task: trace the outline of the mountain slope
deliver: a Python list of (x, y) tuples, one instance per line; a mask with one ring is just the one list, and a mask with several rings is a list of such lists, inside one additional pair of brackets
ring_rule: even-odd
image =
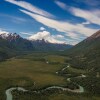
[(87, 76), (86, 78), (76, 79), (75, 78), (75, 83), (77, 80), (77, 83), (80, 83), (86, 90), (91, 91), (89, 92), (93, 94), (91, 95), (100, 94), (100, 29), (99, 31), (95, 33), (91, 36), (81, 42), (72, 48), (67, 51), (67, 56), (71, 57), (70, 58), (70, 59), (65, 61), (68, 63), (70, 63), (71, 66), (75, 68), (82, 69), (86, 72), (86, 76)]
[(47, 41), (46, 42), (43, 38), (42, 40), (39, 40), (31, 41), (33, 45), (37, 51), (62, 51), (68, 49), (72, 47), (72, 45), (67, 44), (63, 44), (51, 43)]
[(99, 31), (95, 33), (91, 36), (81, 42), (67, 51), (67, 55), (68, 55), (74, 59), (75, 60), (71, 62), (73, 62), (73, 66), (79, 67), (80, 69), (80, 67), (83, 68), (92, 68), (92, 67), (96, 69), (99, 69), (100, 67), (100, 29)]

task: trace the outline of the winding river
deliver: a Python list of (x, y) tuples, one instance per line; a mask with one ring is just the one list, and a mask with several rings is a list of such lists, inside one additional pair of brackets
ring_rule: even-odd
[(16, 90), (25, 92), (28, 91), (21, 87), (12, 87), (14, 88), (7, 89), (6, 92), (6, 97), (7, 99), (5, 100), (13, 100), (13, 97), (11, 92), (13, 92), (11, 91), (18, 89)]
[[(58, 86), (50, 86), (52, 87), (48, 87), (48, 88), (36, 91), (34, 91), (32, 92), (39, 93), (47, 90), (56, 89), (61, 89), (63, 91), (67, 91), (77, 93), (83, 93), (84, 92), (84, 88), (81, 86), (79, 86), (79, 89), (71, 90), (71, 89)], [(14, 88), (7, 89), (6, 92), (6, 97), (7, 99), (5, 100), (13, 100), (13, 96), (11, 92), (14, 90), (23, 91), (23, 92), (27, 92), (28, 90), (23, 89), (25, 88), (19, 87), (12, 87)]]
[[(83, 93), (84, 92), (84, 88), (82, 86), (78, 85), (79, 87), (79, 89), (76, 89), (72, 90), (68, 88), (57, 86), (51, 86), (44, 89), (39, 90), (35, 91), (31, 91), (37, 93), (38, 93), (48, 90), (55, 89), (59, 89), (63, 91), (67, 91), (75, 93)], [(13, 98), (12, 91), (15, 90), (26, 92), (30, 90), (27, 90), (21, 87), (13, 87), (8, 89), (7, 89), (5, 93), (6, 95), (6, 100), (13, 100)], [(63, 71), (70, 66), (68, 64), (68, 66), (62, 69), (61, 71)], [(71, 81), (71, 78), (67, 78), (67, 81)], [(85, 75), (80, 75), (82, 76), (78, 76), (81, 77)], [(59, 74), (57, 71), (56, 74)]]

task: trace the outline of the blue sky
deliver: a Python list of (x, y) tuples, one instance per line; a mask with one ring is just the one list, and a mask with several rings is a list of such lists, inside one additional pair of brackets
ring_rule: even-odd
[(21, 35), (22, 37), (36, 40), (39, 39), (44, 39), (50, 42), (55, 43), (62, 43), (75, 44), (81, 41), (92, 34), (100, 29), (100, 1), (98, 0), (0, 0), (0, 34), (4, 32), (15, 32)]

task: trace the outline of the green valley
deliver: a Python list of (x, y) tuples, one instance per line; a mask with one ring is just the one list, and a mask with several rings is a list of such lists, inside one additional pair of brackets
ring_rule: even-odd
[[(49, 53), (46, 53), (36, 52), (34, 53), (22, 56), (14, 57), (3, 62), (0, 62), (0, 96), (1, 100), (6, 100), (6, 95), (5, 93), (6, 89), (13, 87), (22, 87), (30, 91), (25, 93), (21, 91), (13, 91), (13, 100), (66, 100), (70, 98), (72, 100), (77, 100), (82, 97), (85, 100), (99, 100), (99, 90), (95, 93), (89, 89), (89, 85), (93, 84), (97, 86), (99, 89), (99, 86), (100, 78), (96, 78), (95, 75), (91, 80), (91, 76), (90, 76), (88, 71), (86, 70), (79, 69), (73, 68), (70, 65), (67, 69), (66, 67), (70, 64), (66, 63), (67, 57), (59, 55), (59, 54), (57, 55)], [(32, 92), (32, 91), (44, 89), (47, 87), (54, 86), (59, 86), (68, 88), (73, 89), (78, 88), (77, 85), (78, 84), (84, 87), (84, 92), (82, 93), (75, 93), (68, 91), (63, 91), (59, 89), (53, 89), (38, 93), (36, 93)], [(96, 85), (95, 83), (88, 83), (89, 80), (95, 82), (96, 79)], [(81, 77), (82, 74), (86, 75), (86, 77)], [(71, 77), (71, 81), (66, 80)], [(58, 70), (58, 74), (56, 73)], [(66, 68), (63, 70), (61, 69)]]

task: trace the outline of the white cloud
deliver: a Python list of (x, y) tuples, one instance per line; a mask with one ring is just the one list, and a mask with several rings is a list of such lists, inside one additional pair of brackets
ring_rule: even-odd
[(66, 21), (67, 22), (63, 21), (60, 21), (48, 18), (42, 16), (29, 12), (25, 10), (21, 10), (20, 8), (20, 11), (30, 16), (38, 22), (42, 23), (42, 24), (51, 28), (53, 28), (60, 32), (64, 32), (69, 36), (71, 35), (68, 33), (73, 32), (75, 33), (73, 34), (77, 34), (77, 32), (86, 36), (90, 36), (91, 35), (97, 31), (97, 29), (93, 29), (85, 27), (83, 24), (75, 24), (75, 25), (70, 23)]
[(59, 39), (57, 38), (60, 36), (60, 38), (64, 38), (62, 37), (61, 36), (61, 35), (51, 35), (50, 32), (46, 31), (41, 31), (43, 32), (39, 32), (29, 37), (29, 40), (40, 40), (44, 39), (44, 40), (49, 42), (52, 43), (60, 43), (61, 44), (66, 42), (64, 41), (57, 40)]
[(91, 23), (88, 21), (84, 22), (81, 24), (86, 25)]
[[(7, 18), (13, 22), (19, 24), (25, 22), (27, 22), (27, 20), (21, 17), (9, 15), (7, 14), (0, 14), (1, 17), (3, 17)], [(29, 21), (29, 20), (28, 19), (28, 21)]]
[(80, 36), (79, 35), (74, 33), (75, 32), (67, 32), (69, 33), (65, 35), (68, 36), (73, 39), (78, 39)]
[(55, 37), (60, 38), (64, 38), (64, 36), (62, 35), (58, 35)]
[[(70, 7), (68, 6), (64, 3), (59, 1), (55, 1), (55, 2), (58, 6), (64, 10), (68, 11), (75, 16), (83, 18), (86, 20), (85, 24), (87, 24), (93, 23), (99, 25), (100, 25), (100, 10), (98, 9), (88, 11), (90, 10), (83, 10), (79, 8), (74, 7)], [(85, 1), (88, 2), (88, 0)], [(83, 2), (85, 2), (84, 0)], [(90, 3), (90, 2), (89, 1), (89, 3)], [(87, 22), (88, 23), (86, 23), (86, 22)], [(83, 24), (84, 24), (84, 23), (83, 22)]]
[(73, 0), (78, 3), (83, 3), (89, 6), (99, 6), (100, 5), (100, 1), (98, 0)]
[(65, 10), (67, 10), (67, 6), (68, 7), (65, 3), (59, 1), (55, 1), (56, 4), (61, 8)]
[(91, 10), (93, 11), (84, 10), (77, 8), (74, 7), (70, 8), (71, 13), (75, 16), (83, 18), (87, 21), (95, 24), (100, 25), (100, 11), (98, 10)]
[(0, 35), (3, 34), (7, 34), (10, 33), (0, 28)]
[(50, 36), (50, 33), (46, 31), (42, 31), (44, 32), (39, 32), (29, 37), (29, 39), (37, 40), (38, 38), (40, 40), (45, 39)]
[(40, 27), (41, 32), (42, 31), (46, 29), (44, 27)]
[(4, 0), (10, 3), (14, 4), (23, 8), (30, 11), (43, 16), (50, 17), (55, 17), (53, 15), (35, 6), (29, 3), (24, 1), (10, 0)]
[(28, 32), (20, 32), (20, 34), (27, 35), (31, 36), (32, 34)]
[(23, 18), (11, 16), (12, 19), (17, 21), (20, 22), (25, 22), (28, 21)]

